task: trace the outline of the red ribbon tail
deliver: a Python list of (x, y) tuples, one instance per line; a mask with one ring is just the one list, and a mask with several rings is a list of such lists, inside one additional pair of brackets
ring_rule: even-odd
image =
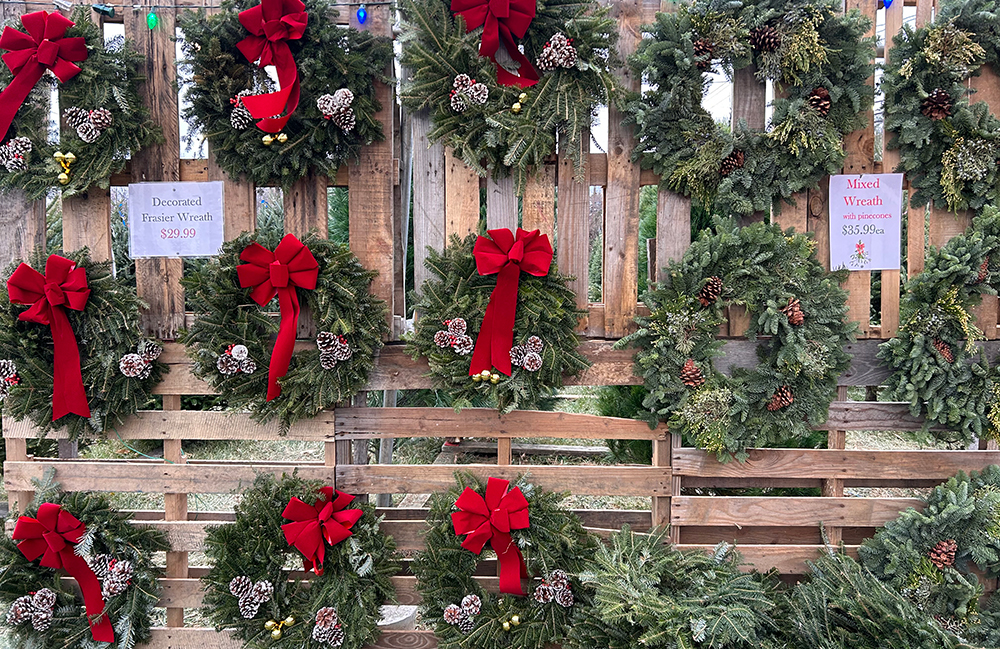
[(498, 273), (496, 285), (491, 295), (476, 343), (470, 368), (470, 376), (493, 367), (510, 377), (512, 371), (510, 352), (512, 346), (520, 271), (519, 265), (509, 262)]
[(108, 617), (104, 612), (105, 604), (102, 596), (100, 582), (93, 571), (83, 558), (76, 555), (72, 547), (67, 547), (60, 553), (64, 567), (69, 575), (77, 581), (81, 589), (88, 618), (90, 623), (93, 639), (99, 642), (115, 642), (113, 628)]
[(497, 556), (499, 567), (499, 584), (500, 592), (514, 595), (525, 596), (520, 579), (523, 573), (526, 577), (526, 569), (522, 555), (509, 534), (495, 534), (491, 540), (491, 545)]
[(529, 59), (520, 52), (510, 33), (506, 28), (501, 28), (500, 37), (504, 44), (505, 48), (512, 59), (520, 64), (517, 75), (513, 74), (508, 71), (496, 61), (495, 53), (490, 57), (497, 66), (497, 83), (506, 86), (518, 86), (525, 88), (535, 85), (540, 80), (540, 75)]
[(280, 395), (281, 389), (277, 381), (287, 374), (289, 365), (293, 352), (297, 329), (300, 307), (295, 287), (287, 286), (278, 290), (280, 313), (280, 320), (279, 331), (272, 352), (269, 368), (269, 379), (267, 396), (266, 400), (270, 401)]
[(0, 141), (4, 140), (17, 112), (27, 98), (31, 91), (44, 74), (45, 66), (40, 64), (34, 66), (26, 65), (14, 78), (11, 82), (0, 94)]
[(90, 419), (91, 415), (83, 383), (79, 348), (67, 316), (62, 306), (52, 306), (51, 311), (51, 328), (54, 344), (53, 393), (52, 399), (53, 411), (53, 422), (71, 412)]

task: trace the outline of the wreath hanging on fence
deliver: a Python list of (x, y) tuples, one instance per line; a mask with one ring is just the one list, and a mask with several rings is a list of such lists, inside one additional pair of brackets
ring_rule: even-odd
[(984, 64), (1000, 64), (1000, 17), (990, 0), (946, 3), (933, 24), (916, 30), (908, 25), (895, 37), (891, 60), (882, 76), (882, 88), (885, 95), (885, 130), (894, 134), (888, 145), (900, 151), (899, 171), (905, 172), (913, 190), (912, 205), (925, 205), (930, 202), (950, 210), (979, 209), (1000, 199), (1000, 171), (998, 167), (998, 142), (1000, 138), (1000, 122), (985, 102), (970, 103), (969, 78), (977, 75)]
[[(373, 506), (316, 481), (309, 481), (293, 476), (260, 475), (251, 489), (242, 492), (233, 523), (209, 529), (205, 548), (212, 566), (205, 578), (205, 613), (218, 630), (232, 629), (248, 648), (271, 649), (278, 639), (295, 647), (359, 649), (375, 643), (380, 633), (378, 626), (380, 606), (396, 596), (390, 578), (397, 573), (394, 540), (380, 531), (380, 520)], [(292, 574), (292, 564), (313, 573), (307, 581)]]
[[(484, 481), (471, 475), (458, 473), (456, 477), (458, 487), (432, 497), (425, 540), (426, 549), (414, 558), (412, 567), (422, 599), (423, 621), (434, 626), (440, 646), (446, 649), (540, 649), (565, 637), (570, 628), (574, 609), (590, 602), (579, 586), (578, 574), (597, 547), (594, 539), (587, 534), (577, 516), (558, 507), (565, 495), (545, 492), (521, 477), (512, 482), (495, 478)], [(488, 543), (499, 565), (499, 595), (488, 592), (473, 575)], [(527, 579), (531, 586), (523, 590)]]
[[(382, 108), (376, 96), (375, 82), (389, 83), (388, 70), (393, 57), (391, 39), (334, 24), (335, 11), (327, 0), (260, 0), (227, 0), (218, 14), (206, 15), (203, 11), (185, 12), (177, 22), (184, 34), (183, 47), (195, 81), (186, 95), (191, 104), (184, 113), (210, 143), (218, 165), (235, 179), (243, 175), (252, 183), (289, 185), (309, 173), (334, 177), (339, 166), (358, 156), (362, 146), (384, 139), (382, 126), (375, 114)], [(276, 66), (277, 86), (263, 67)]]
[(65, 427), (72, 439), (88, 431), (98, 433), (113, 429), (138, 410), (150, 406), (152, 389), (168, 369), (158, 358), (163, 348), (155, 342), (144, 338), (139, 326), (140, 301), (134, 286), (113, 275), (110, 262), (94, 263), (85, 249), (62, 255), (36, 253), (25, 263), (16, 262), (6, 269), (0, 295), (0, 400), (4, 414), (19, 420), (28, 418), (43, 432)]
[[(0, 67), (0, 173), (0, 188), (22, 189), (31, 200), (44, 197), (52, 187), (61, 188), (65, 197), (84, 192), (93, 185), (108, 188), (111, 175), (122, 170), (130, 157), (143, 147), (156, 142), (162, 136), (136, 92), (144, 59), (121, 37), (106, 43), (101, 29), (90, 20), (90, 8), (76, 7), (72, 21), (59, 14), (40, 11), (23, 15), (16, 26), (8, 25), (0, 38), (0, 50), (8, 50)], [(49, 103), (53, 86), (58, 88), (63, 127), (57, 143), (49, 142)], [(51, 45), (59, 50), (45, 52)]]
[[(299, 419), (312, 417), (320, 411), (350, 399), (365, 384), (388, 329), (385, 304), (368, 291), (375, 273), (365, 269), (347, 247), (311, 234), (301, 241), (289, 233), (279, 241), (277, 233), (245, 233), (224, 245), (219, 255), (202, 268), (188, 274), (181, 280), (196, 320), (181, 337), (194, 361), (193, 372), (224, 396), (231, 410), (248, 412), (261, 423), (277, 418), (283, 431)], [(316, 329), (314, 345), (293, 353), (301, 310)]]
[(471, 235), (463, 241), (454, 236), (444, 252), (429, 250), (425, 264), (435, 277), (424, 282), (414, 308), (420, 315), (406, 349), (415, 358), (426, 357), (437, 386), (453, 394), (455, 408), (467, 407), (486, 398), (495, 401), (501, 413), (538, 406), (545, 390), (562, 386), (563, 374), (576, 374), (590, 366), (588, 360), (577, 351), (578, 339), (575, 331), (581, 312), (576, 309), (576, 298), (552, 262), (552, 250), (545, 235), (518, 229), (516, 236), (509, 230), (491, 230), (488, 237)]
[[(816, 185), (822, 176), (839, 172), (845, 157), (843, 137), (864, 126), (863, 114), (873, 106), (873, 89), (866, 82), (873, 73), (874, 38), (865, 36), (871, 21), (855, 10), (844, 15), (838, 2), (819, 0), (789, 3), (782, 0), (736, 1), (722, 4), (709, 0), (698, 0), (671, 13), (661, 13), (629, 63), (648, 85), (640, 100), (629, 103), (629, 111), (637, 126), (636, 158), (662, 178), (662, 183), (674, 191), (717, 206), (724, 213), (747, 214), (757, 211), (768, 212), (776, 200)], [(768, 129), (761, 133), (741, 122), (731, 131), (719, 125), (702, 105), (705, 83), (704, 74), (716, 67), (729, 74), (755, 64), (757, 79), (774, 81), (778, 88)]]
[[(131, 516), (113, 509), (105, 496), (91, 493), (60, 493), (57, 486), (50, 482), (41, 485), (29, 510), (17, 519), (12, 538), (4, 534), (0, 545), (0, 604), (6, 614), (5, 624), (15, 646), (45, 649), (82, 649), (95, 646), (97, 642), (113, 642), (121, 649), (129, 649), (150, 639), (151, 617), (158, 602), (158, 578), (163, 575), (155, 560), (155, 554), (169, 549), (165, 534), (151, 528), (132, 524)], [(73, 579), (74, 585), (66, 585), (65, 576)]]
[[(670, 422), (671, 430), (690, 436), (697, 446), (717, 454), (722, 462), (733, 457), (744, 461), (747, 448), (769, 446), (782, 439), (808, 435), (811, 427), (824, 422), (841, 373), (849, 367), (850, 356), (843, 350), (856, 325), (847, 321), (846, 292), (838, 286), (847, 272), (827, 273), (815, 257), (816, 242), (802, 234), (784, 234), (779, 226), (756, 223), (741, 229), (732, 222), (716, 220), (714, 232), (704, 231), (679, 261), (673, 261), (665, 270), (666, 280), (643, 296), (651, 315), (636, 318), (640, 329), (616, 343), (621, 347), (636, 345), (635, 373), (643, 378), (649, 393), (642, 403), (649, 411), (651, 425), (661, 418)], [(748, 339), (764, 338), (757, 349), (758, 363), (752, 369), (734, 368), (730, 378), (715, 368), (712, 360), (723, 345), (715, 336), (724, 320), (723, 307), (745, 306), (749, 316)]]
[(429, 109), (434, 126), (428, 136), (454, 149), (454, 153), (482, 176), (500, 177), (514, 174), (519, 194), (531, 166), (540, 168), (547, 156), (555, 153), (558, 138), (560, 155), (569, 156), (580, 171), (585, 133), (591, 126), (598, 107), (619, 100), (619, 86), (612, 73), (616, 57), (617, 26), (607, 9), (590, 0), (512, 0), (495, 5), (483, 0), (408, 0), (401, 4), (404, 20), (402, 65), (412, 76), (404, 78), (403, 101), (415, 110)]

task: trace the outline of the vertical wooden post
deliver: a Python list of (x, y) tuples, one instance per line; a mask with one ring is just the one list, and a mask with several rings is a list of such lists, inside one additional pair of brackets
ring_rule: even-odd
[(656, 243), (656, 251), (654, 268), (656, 281), (662, 281), (661, 270), (670, 261), (681, 259), (690, 244), (691, 238), (691, 199), (662, 188), (658, 191), (657, 210)]
[(486, 211), (487, 229), (505, 228), (515, 232), (518, 225), (518, 199), (515, 189), (515, 185), (513, 177), (509, 175), (499, 179), (495, 179), (491, 176), (486, 180), (487, 196)]
[(85, 247), (89, 248), (91, 260), (100, 262), (112, 260), (111, 212), (110, 190), (93, 187), (84, 194), (62, 199), (63, 250), (72, 251)]
[(551, 165), (544, 165), (539, 169), (529, 175), (522, 200), (522, 227), (529, 231), (536, 229), (549, 236), (550, 240), (555, 240), (555, 168)]
[[(760, 82), (756, 76), (757, 69), (755, 64), (734, 72), (732, 87), (732, 126), (734, 130), (740, 121), (745, 121), (749, 128), (757, 130), (764, 130), (766, 118), (766, 85)], [(759, 211), (743, 217), (740, 221), (742, 225), (767, 220), (767, 212)]]
[(512, 464), (512, 439), (509, 437), (499, 437), (497, 441), (498, 443), (498, 457), (497, 464), (500, 466), (508, 466)]
[(213, 148), (209, 143), (207, 168), (209, 181), (224, 181), (224, 238), (228, 241), (233, 239), (243, 232), (253, 232), (256, 228), (256, 187), (242, 176), (239, 180), (234, 180), (216, 164)]
[[(188, 495), (184, 493), (166, 493), (164, 497), (165, 514), (163, 518), (167, 521), (186, 521), (188, 516)], [(168, 551), (166, 555), (166, 577), (171, 578), (188, 578), (188, 552)], [(183, 464), (187, 461), (182, 450), (182, 441), (177, 439), (164, 440), (163, 453), (165, 462), (173, 464)], [(184, 608), (167, 608), (167, 627), (184, 627)], [(179, 395), (163, 395), (163, 410), (168, 411), (177, 411), (181, 409), (181, 399)]]
[[(6, 462), (25, 462), (29, 460), (27, 453), (26, 439), (21, 439), (5, 438)], [(9, 491), (8, 495), (9, 507), (11, 514), (15, 511), (23, 514), (30, 503), (34, 496), (34, 492), (30, 491)]]
[[(844, 479), (824, 479), (822, 485), (822, 496), (827, 497), (844, 497)], [(846, 431), (840, 430), (830, 430), (828, 434), (827, 448), (841, 450), (846, 449)], [(826, 527), (825, 529), (829, 543), (835, 546), (843, 541), (842, 528), (838, 527)], [(848, 401), (848, 386), (837, 386), (837, 401)]]
[[(394, 439), (390, 437), (380, 439), (378, 458), (378, 464), (393, 464)], [(397, 390), (385, 390), (383, 398), (383, 407), (390, 408), (396, 407), (397, 401)], [(388, 507), (392, 506), (392, 494), (379, 494), (377, 497), (377, 507)]]
[[(671, 499), (670, 503), (671, 513), (671, 525), (669, 535), (670, 543), (677, 544), (681, 542), (681, 531), (679, 526), (673, 524), (674, 517), (672, 513), (672, 508), (674, 501), (672, 499), (681, 495), (682, 481), (681, 476), (674, 475), (671, 468)], [(682, 438), (680, 434), (676, 433), (670, 433), (669, 445), (671, 452), (682, 447)], [(657, 456), (654, 454), (654, 461)], [(671, 456), (671, 466), (672, 464), (672, 454)], [(654, 446), (654, 453), (656, 450)]]
[(480, 218), (480, 191), (479, 176), (459, 158), (455, 156), (453, 149), (445, 147), (445, 246), (453, 234), (463, 239), (471, 233), (478, 233)]
[[(672, 468), (671, 439), (662, 440), (653, 440), (652, 465), (660, 468), (665, 473), (668, 484), (673, 484)], [(652, 523), (653, 527), (664, 527), (670, 524), (670, 509), (671, 497), (653, 496), (651, 506)]]
[[(414, 286), (419, 290), (430, 275), (424, 264), (428, 247), (441, 251), (446, 244), (446, 224), (445, 149), (440, 143), (430, 144), (427, 135), (432, 122), (426, 112), (411, 114), (413, 170), (413, 229), (414, 251)], [(476, 187), (478, 211), (478, 182)]]
[[(574, 278), (568, 285), (576, 296), (576, 307), (584, 311), (588, 308), (589, 262), (589, 225), (590, 173), (589, 154), (590, 138), (588, 130), (581, 138), (583, 162), (582, 178), (577, 182), (574, 166), (568, 151), (560, 151), (557, 172), (557, 215), (556, 258), (559, 271)], [(584, 316), (579, 324), (578, 331), (587, 330), (588, 318)]]

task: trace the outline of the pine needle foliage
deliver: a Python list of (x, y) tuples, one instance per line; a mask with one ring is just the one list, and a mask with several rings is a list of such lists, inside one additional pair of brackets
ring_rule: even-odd
[[(128, 159), (142, 148), (163, 139), (160, 128), (151, 121), (149, 112), (138, 96), (137, 85), (143, 81), (144, 57), (138, 53), (130, 42), (118, 39), (105, 43), (102, 29), (92, 22), (90, 7), (79, 6), (74, 9), (71, 19), (77, 24), (66, 31), (65, 38), (84, 37), (87, 47), (87, 59), (78, 64), (82, 71), (65, 83), (57, 82), (50, 74), (42, 78), (18, 111), (3, 143), (17, 137), (27, 137), (33, 149), (26, 157), (26, 169), (12, 172), (0, 164), (0, 188), (23, 189), (29, 199), (41, 199), (53, 188), (61, 188), (63, 197), (79, 194), (94, 186), (106, 189), (110, 184), (110, 177), (124, 168)], [(85, 143), (74, 128), (67, 126), (62, 128), (57, 142), (49, 143), (49, 101), (53, 85), (58, 88), (60, 113), (71, 106), (85, 110), (106, 109), (112, 114), (111, 123), (93, 143)], [(72, 152), (76, 157), (69, 172), (70, 180), (65, 186), (59, 183), (58, 176), (62, 169), (53, 157), (55, 151)], [(6, 88), (14, 77), (5, 64), (0, 69), (0, 88)], [(9, 25), (23, 33), (24, 27), (18, 21)]]
[[(362, 510), (363, 514), (351, 529), (352, 536), (334, 546), (326, 546), (322, 575), (301, 580), (302, 555), (286, 541), (280, 525), (290, 522), (280, 515), (293, 496), (311, 505), (323, 483), (286, 475), (279, 478), (268, 474), (258, 476), (252, 488), (242, 492), (234, 523), (208, 529), (206, 552), (212, 567), (203, 579), (205, 590), (205, 614), (217, 630), (232, 629), (248, 649), (270, 649), (276, 645), (265, 625), (268, 620), (281, 621), (292, 615), (296, 623), (284, 628), (281, 643), (303, 649), (329, 648), (329, 643), (316, 641), (312, 636), (317, 610), (327, 607), (335, 608), (345, 635), (341, 649), (360, 649), (375, 643), (379, 635), (380, 605), (395, 599), (395, 592), (390, 579), (398, 570), (394, 540), (380, 530), (381, 519), (370, 504), (356, 500), (347, 507)], [(272, 597), (249, 619), (241, 615), (238, 598), (231, 594), (229, 587), (232, 578), (244, 576), (255, 582), (266, 580), (274, 587)]]
[[(433, 495), (427, 520), (429, 528), (424, 537), (426, 549), (415, 556), (411, 565), (422, 600), (421, 612), (423, 621), (433, 627), (440, 647), (444, 649), (542, 649), (550, 643), (562, 643), (573, 622), (573, 611), (586, 607), (589, 601), (577, 578), (596, 549), (596, 541), (584, 529), (579, 519), (572, 513), (561, 508), (559, 503), (567, 495), (544, 491), (529, 482), (529, 475), (511, 481), (510, 488), (519, 487), (529, 503), (530, 528), (511, 530), (511, 535), (525, 561), (532, 583), (526, 587), (527, 597), (487, 593), (473, 577), (480, 561), (495, 556), (488, 545), (479, 556), (461, 547), (464, 538), (455, 534), (451, 519), (455, 501), (466, 487), (485, 495), (486, 481), (466, 473), (456, 473), (457, 485), (447, 492)], [(540, 579), (555, 570), (563, 570), (569, 576), (575, 604), (567, 609), (556, 602), (540, 603), (531, 596)], [(449, 604), (458, 604), (469, 594), (477, 595), (482, 601), (481, 611), (475, 618), (475, 627), (467, 634), (463, 634), (458, 627), (444, 622), (443, 611)], [(507, 631), (501, 625), (513, 615), (518, 615), (521, 623)]]
[[(194, 82), (186, 96), (191, 105), (183, 111), (183, 118), (192, 120), (200, 132), (210, 142), (217, 162), (235, 181), (242, 177), (258, 185), (275, 184), (286, 188), (307, 174), (335, 176), (339, 166), (357, 158), (362, 146), (385, 139), (382, 127), (375, 114), (382, 108), (376, 96), (375, 82), (389, 82), (388, 71), (393, 58), (391, 39), (335, 24), (336, 11), (328, 0), (305, 0), (308, 24), (302, 39), (288, 41), (301, 81), (301, 101), (283, 131), (288, 137), (287, 142), (265, 146), (262, 141), (263, 131), (252, 125), (238, 130), (231, 122), (232, 100), (242, 91), (256, 93), (277, 91), (264, 70), (246, 59), (236, 46), (249, 33), (238, 20), (238, 13), (259, 4), (258, 0), (226, 0), (218, 13), (208, 15), (203, 11), (185, 11), (177, 21), (184, 34), (185, 65), (190, 66)], [(348, 133), (323, 115), (316, 103), (318, 98), (346, 87), (354, 94), (353, 111), (357, 122)]]
[[(757, 223), (740, 229), (734, 222), (717, 219), (713, 231), (703, 231), (681, 260), (671, 262), (664, 272), (665, 281), (642, 296), (651, 314), (636, 319), (640, 329), (617, 342), (619, 347), (636, 346), (635, 373), (642, 377), (649, 392), (643, 403), (651, 426), (661, 419), (670, 422), (671, 430), (688, 436), (699, 447), (716, 453), (720, 460), (746, 459), (748, 448), (771, 446), (789, 439), (811, 436), (810, 427), (823, 423), (836, 392), (837, 377), (849, 366), (849, 357), (842, 347), (851, 340), (855, 325), (846, 321), (846, 293), (838, 286), (847, 272), (828, 273), (816, 259), (814, 241), (803, 234), (784, 233), (779, 226)], [(714, 367), (712, 359), (719, 355), (722, 343), (715, 338), (726, 306), (744, 306), (749, 316), (748, 338), (766, 337), (757, 348), (758, 364), (751, 369), (734, 368), (728, 377)], [(706, 379), (700, 386), (685, 385), (680, 372), (690, 358)], [(704, 307), (697, 297), (712, 278), (722, 280), (718, 299)], [(784, 311), (792, 300), (798, 300), (805, 319), (801, 325), (793, 325)], [(790, 390), (793, 401), (774, 411), (767, 407), (782, 386)]]
[[(136, 352), (138, 344), (145, 339), (140, 329), (139, 313), (142, 303), (136, 293), (135, 285), (113, 275), (110, 262), (92, 262), (86, 249), (61, 254), (85, 269), (90, 293), (84, 311), (65, 310), (74, 333), (80, 354), (83, 383), (91, 412), (90, 419), (74, 414), (68, 414), (52, 422), (53, 369), (55, 360), (51, 327), (18, 320), (18, 316), (30, 307), (11, 304), (7, 290), (7, 281), (20, 262), (16, 261), (5, 269), (0, 288), (0, 359), (14, 360), (20, 384), (11, 387), (9, 395), (2, 403), (4, 415), (19, 420), (28, 419), (43, 432), (65, 429), (73, 439), (89, 434), (102, 433), (121, 425), (128, 416), (151, 405), (153, 388), (169, 369), (158, 360), (153, 362), (150, 375), (144, 379), (125, 377), (118, 365), (124, 355)], [(37, 249), (26, 263), (43, 275), (48, 255)]]
[(455, 409), (471, 406), (485, 397), (494, 401), (502, 414), (513, 410), (536, 408), (549, 391), (562, 385), (563, 375), (574, 375), (589, 367), (589, 361), (577, 350), (578, 340), (575, 329), (582, 312), (576, 308), (575, 294), (567, 287), (568, 277), (559, 274), (554, 260), (546, 277), (534, 277), (522, 272), (519, 283), (514, 331), (514, 345), (524, 344), (530, 336), (539, 336), (544, 344), (541, 369), (534, 372), (515, 366), (510, 377), (501, 375), (499, 383), (473, 382), (469, 375), (471, 355), (457, 353), (451, 347), (441, 348), (434, 343), (434, 333), (447, 328), (444, 321), (456, 318), (466, 319), (469, 337), (476, 339), (491, 295), (497, 281), (497, 274), (481, 276), (477, 270), (473, 250), (477, 235), (471, 235), (463, 241), (454, 235), (445, 250), (440, 252), (429, 249), (425, 264), (433, 276), (425, 282), (412, 301), (420, 315), (413, 334), (407, 342), (407, 350), (413, 358), (427, 357), (436, 387), (451, 393)]
[[(250, 299), (250, 289), (240, 286), (237, 271), (240, 253), (253, 241), (273, 251), (282, 237), (281, 232), (261, 231), (253, 234), (245, 233), (224, 245), (219, 255), (206, 264), (186, 274), (182, 281), (188, 302), (195, 314), (195, 320), (190, 329), (181, 333), (181, 338), (194, 362), (192, 371), (224, 396), (230, 408), (236, 411), (247, 411), (261, 423), (277, 419), (283, 432), (297, 420), (314, 416), (322, 410), (348, 400), (365, 384), (388, 330), (384, 303), (369, 292), (369, 285), (376, 273), (365, 269), (347, 247), (311, 234), (302, 239), (320, 265), (316, 290), (296, 289), (299, 301), (303, 307), (300, 324), (311, 318), (316, 332), (331, 332), (345, 337), (353, 353), (349, 360), (339, 362), (329, 371), (321, 366), (319, 349), (314, 346), (293, 355), (286, 375), (280, 379), (281, 394), (270, 402), (266, 401), (270, 357), (280, 320), (277, 297), (264, 309)], [(217, 361), (231, 344), (245, 345), (257, 367), (251, 375), (240, 372), (226, 376), (218, 370)]]
[[(571, 39), (578, 56), (575, 67), (541, 71), (539, 83), (529, 88), (498, 85), (495, 63), (478, 55), (483, 28), (466, 33), (464, 19), (452, 13), (449, 0), (405, 0), (400, 4), (404, 19), (402, 65), (411, 75), (403, 79), (402, 102), (415, 110), (429, 109), (433, 125), (429, 137), (454, 149), (455, 155), (483, 176), (502, 177), (513, 174), (520, 194), (531, 167), (541, 168), (547, 156), (555, 153), (558, 139), (560, 154), (569, 156), (582, 174), (582, 152), (587, 150), (585, 133), (592, 125), (598, 106), (619, 101), (622, 92), (612, 73), (616, 63), (617, 26), (607, 9), (590, 0), (539, 0), (536, 4), (537, 13), (521, 43), (524, 54), (533, 64), (554, 34), (561, 33)], [(461, 73), (488, 86), (488, 100), (480, 105), (471, 102), (462, 113), (452, 109), (450, 96), (455, 78)], [(511, 109), (518, 101), (522, 106), (518, 114)], [(526, 101), (519, 101), (521, 93), (528, 95)]]
[[(873, 74), (874, 38), (866, 36), (871, 22), (855, 9), (845, 14), (834, 0), (785, 1), (697, 0), (673, 12), (657, 14), (655, 23), (644, 28), (653, 38), (644, 39), (629, 64), (645, 81), (643, 93), (628, 104), (627, 111), (636, 126), (637, 144), (634, 157), (661, 177), (664, 187), (714, 206), (719, 212), (739, 215), (769, 210), (776, 201), (813, 186), (825, 175), (839, 172), (845, 158), (842, 137), (863, 126), (862, 115), (873, 105), (873, 90), (866, 81)], [(729, 76), (755, 63), (759, 78), (774, 81), (778, 88), (768, 131), (756, 131), (741, 120), (731, 132), (717, 124), (701, 104), (706, 86), (703, 74), (714, 66)], [(751, 47), (750, 32), (762, 28), (773, 29), (779, 44), (774, 52), (762, 53)], [(810, 103), (810, 97), (819, 87), (829, 92), (829, 112), (824, 115)], [(722, 161), (739, 152), (743, 157), (741, 164), (727, 174)]]
[[(104, 495), (84, 492), (59, 493), (56, 485), (49, 484), (42, 489), (24, 515), (35, 517), (39, 506), (47, 502), (58, 504), (86, 525), (86, 534), (75, 550), (85, 558), (104, 553), (119, 561), (131, 561), (134, 571), (128, 587), (120, 594), (105, 598), (105, 610), (114, 629), (116, 643), (100, 645), (120, 649), (130, 649), (149, 641), (152, 615), (159, 599), (158, 580), (164, 573), (155, 560), (155, 554), (170, 549), (165, 534), (152, 528), (133, 524), (129, 515), (113, 509)], [(0, 606), (5, 615), (15, 599), (48, 587), (57, 594), (52, 625), (47, 631), (35, 631), (29, 622), (5, 628), (13, 646), (29, 649), (89, 649), (99, 645), (93, 640), (82, 598), (74, 586), (63, 586), (64, 572), (40, 566), (40, 558), (29, 562), (6, 533), (0, 541)]]

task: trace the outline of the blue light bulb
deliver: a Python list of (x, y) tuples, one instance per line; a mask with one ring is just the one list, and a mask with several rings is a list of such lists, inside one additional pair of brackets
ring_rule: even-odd
[(884, 6), (885, 9), (889, 9), (891, 5), (893, 0), (883, 0)]
[(366, 8), (363, 3), (358, 9), (356, 13), (359, 24), (364, 24), (366, 21), (368, 16)]

